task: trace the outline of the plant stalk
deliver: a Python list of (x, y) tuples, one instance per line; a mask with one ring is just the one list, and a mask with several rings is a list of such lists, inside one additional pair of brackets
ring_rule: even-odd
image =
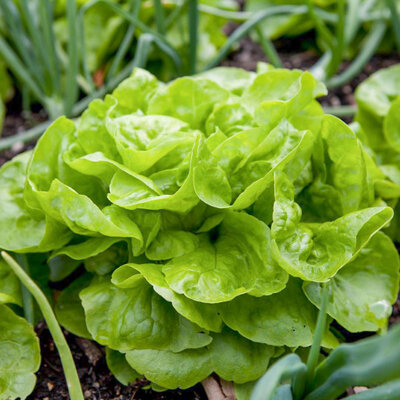
[(317, 365), (323, 336), (326, 328), (327, 314), (327, 308), (329, 301), (330, 292), (328, 284), (324, 282), (322, 289), (320, 310), (318, 316), (313, 342), (308, 356), (307, 363), (307, 382), (306, 386), (309, 387), (314, 377), (315, 373), (315, 369)]
[(53, 311), (46, 297), (40, 289), (18, 263), (7, 253), (3, 251), (1, 254), (4, 259), (13, 271), (35, 299), (43, 315), (59, 353), (65, 376), (71, 400), (84, 400), (81, 386), (76, 368), (70, 349), (68, 345)]

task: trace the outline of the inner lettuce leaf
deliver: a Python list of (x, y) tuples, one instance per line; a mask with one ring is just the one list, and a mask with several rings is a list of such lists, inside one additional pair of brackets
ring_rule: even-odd
[[(68, 331), (106, 346), (110, 368), (124, 384), (145, 376), (158, 390), (190, 387), (214, 373), (239, 385), (253, 382), (265, 372), (270, 361), (293, 349), (310, 347), (316, 329), (321, 283), (330, 286), (329, 319), (354, 332), (384, 330), (398, 286), (399, 258), (390, 240), (381, 230), (397, 237), (400, 184), (400, 155), (397, 151), (398, 100), (389, 98), (387, 122), (380, 116), (381, 137), (387, 140), (384, 151), (371, 145), (361, 120), (351, 128), (333, 116), (326, 116), (315, 98), (326, 93), (325, 87), (308, 72), (283, 70), (261, 63), (256, 73), (225, 67), (164, 83), (148, 72), (138, 68), (107, 97), (93, 101), (77, 122), (61, 117), (48, 128), (33, 150), (18, 156), (0, 168), (0, 248), (18, 253), (42, 253), (50, 269), (51, 281), (72, 280), (54, 301), (58, 320)], [(20, 284), (5, 264), (0, 263), (0, 304), (22, 305)], [(339, 341), (326, 327), (322, 346), (333, 349)]]
[(367, 208), (347, 214), (335, 220), (322, 223), (309, 223), (301, 221), (302, 213), (300, 206), (294, 201), (294, 187), (292, 183), (283, 172), (275, 173), (275, 199), (271, 231), (274, 256), (282, 267), (292, 275), (305, 280), (324, 282), (333, 277), (337, 272), (354, 258), (376, 232), (383, 228), (393, 218), (393, 210), (389, 207), (377, 207)]
[(208, 234), (200, 234), (198, 246), (194, 250), (173, 259), (165, 264), (162, 268), (167, 284), (176, 292), (196, 301), (207, 303), (217, 303), (231, 300), (237, 296), (246, 293), (256, 296), (263, 296), (281, 291), (285, 286), (288, 276), (284, 270), (272, 259), (270, 231), (267, 225), (248, 214), (237, 212), (227, 213), (222, 223)]

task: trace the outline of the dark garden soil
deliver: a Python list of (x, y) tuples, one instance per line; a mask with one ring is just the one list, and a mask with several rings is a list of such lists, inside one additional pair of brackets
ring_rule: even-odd
[[(128, 387), (124, 387), (116, 381), (107, 368), (103, 348), (92, 342), (78, 338), (65, 332), (76, 362), (86, 399), (119, 399), (123, 400), (138, 399), (170, 400), (175, 399), (202, 400), (207, 398), (201, 384), (190, 390), (182, 391), (178, 390), (159, 393), (143, 389), (148, 384), (144, 379)], [(42, 350), (42, 363), (38, 376), (38, 381), (36, 389), (29, 399), (63, 400), (69, 398), (58, 354), (45, 323), (39, 323), (36, 330), (40, 339)], [(355, 87), (367, 77), (377, 70), (400, 62), (400, 57), (391, 55), (376, 55), (356, 79), (340, 88), (331, 91), (329, 95), (321, 99), (321, 103), (325, 106), (333, 106), (354, 104), (353, 92)], [(318, 55), (307, 48), (310, 38), (306, 36), (301, 38), (280, 40), (277, 46), (285, 67), (307, 69), (317, 61)], [(242, 67), (249, 70), (255, 70), (258, 61), (266, 61), (260, 46), (246, 37), (223, 64), (231, 66)], [(35, 112), (24, 116), (18, 112), (20, 105), (17, 99), (13, 104), (9, 104), (7, 109), (12, 111), (7, 115), (3, 129), (3, 136), (9, 136), (34, 126), (47, 118), (43, 112)], [(15, 155), (34, 146), (33, 142), (26, 145), (19, 143), (12, 148), (0, 154), (0, 166)], [(394, 308), (390, 323), (400, 322), (400, 298)], [(336, 327), (350, 342), (359, 339), (361, 335), (351, 335), (336, 325)], [(343, 68), (347, 66), (345, 62)], [(297, 49), (296, 53), (292, 52)]]
[[(144, 379), (128, 387), (122, 385), (112, 376), (107, 367), (103, 348), (92, 342), (75, 336), (64, 331), (66, 337), (73, 354), (77, 367), (85, 398), (93, 400), (164, 400), (202, 400), (207, 398), (200, 384), (190, 390), (182, 391), (178, 390), (161, 393), (140, 389), (149, 383)], [(42, 357), (42, 364), (37, 377), (37, 385), (32, 395), (27, 398), (33, 400), (41, 399), (46, 400), (64, 400), (69, 398), (59, 357), (49, 331), (44, 323), (39, 323), (35, 329), (40, 338)]]

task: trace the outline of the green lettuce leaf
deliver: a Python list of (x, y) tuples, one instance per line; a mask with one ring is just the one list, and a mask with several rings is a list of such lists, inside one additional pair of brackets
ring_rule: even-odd
[(168, 302), (158, 295), (139, 273), (128, 288), (119, 288), (112, 283), (109, 277), (96, 277), (89, 286), (80, 292), (80, 296), (85, 313), (88, 331), (96, 341), (115, 350), (126, 351), (136, 348), (180, 351), (189, 348), (197, 348), (205, 346), (211, 341), (211, 337), (204, 333), (196, 326), (175, 312)]
[(24, 188), (26, 179), (25, 173), (30, 156), (30, 152), (19, 155), (4, 165), (0, 171), (0, 193), (2, 204), (0, 211), (0, 222), (2, 226), (8, 228), (0, 230), (0, 248), (7, 250), (21, 252), (48, 251), (62, 246), (68, 242), (71, 238), (71, 232), (64, 226), (43, 212), (33, 210), (27, 205), (24, 195)]
[(21, 283), (17, 277), (12, 271), (6, 262), (2, 258), (0, 261), (0, 304), (5, 304), (9, 303), (16, 304), (22, 307), (22, 302)]
[(39, 368), (40, 364), (40, 352), (39, 341), (35, 334), (32, 326), (25, 320), (17, 315), (4, 305), (0, 305), (0, 397), (4, 399), (15, 399), (19, 398), (24, 399), (33, 391), (36, 382), (36, 378), (34, 374)]
[(111, 372), (118, 381), (127, 386), (135, 382), (142, 377), (142, 376), (132, 369), (128, 363), (124, 354), (106, 347), (106, 359), (107, 365)]
[(281, 291), (285, 286), (288, 276), (274, 261), (271, 256), (270, 233), (268, 226), (246, 213), (232, 212), (226, 214), (222, 224), (208, 234), (199, 234), (199, 246), (193, 251), (173, 259), (167, 263), (162, 268), (166, 281), (172, 290), (196, 301), (208, 303), (217, 303), (231, 300), (241, 294), (248, 293), (255, 296), (260, 296)]
[(130, 366), (141, 373), (148, 379), (165, 388), (174, 389), (178, 387), (185, 389), (206, 378), (213, 372), (217, 373), (222, 379), (243, 383), (257, 379), (266, 369), (275, 352), (273, 347), (248, 341), (227, 328), (220, 334), (213, 334), (213, 341), (205, 348), (194, 350), (187, 350), (177, 353), (165, 351), (147, 350), (131, 350), (125, 355)]
[[(385, 327), (392, 310), (391, 306), (396, 300), (399, 287), (399, 270), (400, 266), (397, 251), (391, 240), (379, 231), (359, 253), (356, 258), (339, 271), (329, 282), (330, 292), (330, 298), (326, 312), (350, 332), (375, 331)], [(315, 282), (305, 282), (303, 287), (306, 295), (313, 304), (319, 306), (321, 299), (321, 285)]]
[(137, 279), (137, 272), (140, 272), (147, 282), (153, 286), (154, 291), (166, 300), (171, 303), (175, 310), (184, 317), (204, 329), (216, 332), (220, 332), (222, 328), (222, 319), (220, 315), (220, 308), (216, 305), (197, 302), (192, 300), (181, 294), (179, 294), (170, 289), (166, 281), (159, 264), (126, 264), (117, 269), (112, 276), (112, 281), (115, 286), (122, 288), (129, 288), (132, 283)]
[[(222, 318), (226, 325), (237, 331), (243, 336), (252, 341), (277, 346), (297, 347), (301, 346), (306, 347), (312, 344), (316, 323), (318, 311), (308, 300), (301, 289), (302, 284), (300, 280), (291, 278), (283, 291), (269, 296), (258, 297), (258, 298), (246, 295), (238, 297), (232, 301), (222, 304), (221, 311)], [(327, 331), (323, 341), (323, 346), (334, 347), (338, 344), (332, 334)]]
[(322, 223), (301, 223), (302, 212), (300, 207), (294, 200), (294, 186), (282, 172), (275, 174), (275, 199), (271, 231), (274, 256), (280, 266), (286, 270), (292, 275), (307, 280), (321, 282), (326, 281), (333, 276), (344, 266), (351, 261), (368, 242), (373, 235), (387, 224), (393, 216), (393, 210), (388, 207), (376, 207), (364, 209), (347, 214), (335, 220)]

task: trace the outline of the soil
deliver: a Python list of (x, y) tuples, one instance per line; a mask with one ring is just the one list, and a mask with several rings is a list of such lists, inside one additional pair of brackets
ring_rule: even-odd
[[(159, 393), (141, 389), (149, 383), (143, 379), (129, 386), (123, 386), (113, 377), (106, 365), (104, 349), (95, 343), (75, 336), (65, 331), (64, 332), (76, 363), (85, 399), (96, 400), (178, 400), (202, 400), (206, 398), (202, 385), (198, 385), (189, 390), (183, 391), (178, 390)], [(37, 325), (36, 330), (41, 342), (42, 364), (37, 376), (37, 384), (34, 392), (27, 399), (32, 400), (65, 400), (69, 398), (59, 357), (53, 341), (45, 323), (41, 322)]]
[[(187, 391), (178, 390), (159, 393), (143, 389), (148, 384), (145, 380), (139, 381), (128, 387), (119, 384), (109, 371), (105, 362), (104, 349), (95, 343), (81, 339), (65, 331), (66, 337), (76, 362), (84, 393), (86, 399), (119, 399), (123, 400), (134, 399), (172, 400), (177, 399), (203, 400), (207, 398), (201, 384)], [(42, 322), (37, 325), (36, 330), (41, 342), (42, 358), (42, 364), (37, 376), (38, 380), (36, 388), (29, 400), (64, 400), (69, 398), (58, 354), (46, 325)], [(352, 105), (354, 101), (353, 93), (356, 86), (367, 77), (377, 70), (400, 62), (400, 57), (396, 55), (376, 55), (358, 76), (352, 81), (340, 88), (332, 90), (329, 95), (319, 100), (325, 106)], [(312, 66), (318, 59), (318, 54), (311, 50), (305, 48), (310, 38), (305, 36), (297, 39), (286, 39), (277, 42), (277, 47), (283, 62), (284, 67), (306, 69)], [(250, 70), (255, 70), (258, 61), (267, 61), (260, 46), (249, 38), (244, 38), (236, 50), (221, 64), (240, 67)], [(9, 104), (8, 109), (14, 111), (6, 117), (3, 129), (3, 136), (9, 136), (30, 128), (46, 119), (46, 115), (41, 111), (32, 112), (28, 116), (20, 113), (20, 105), (17, 99), (13, 104)], [(13, 148), (0, 154), (0, 165), (19, 153), (33, 147), (34, 141), (25, 145), (21, 143), (15, 144)], [(400, 322), (400, 297), (394, 307), (390, 323)], [(351, 342), (367, 335), (351, 335), (339, 326), (334, 326)], [(293, 54), (293, 49), (299, 50)], [(341, 67), (345, 68), (347, 63)]]

